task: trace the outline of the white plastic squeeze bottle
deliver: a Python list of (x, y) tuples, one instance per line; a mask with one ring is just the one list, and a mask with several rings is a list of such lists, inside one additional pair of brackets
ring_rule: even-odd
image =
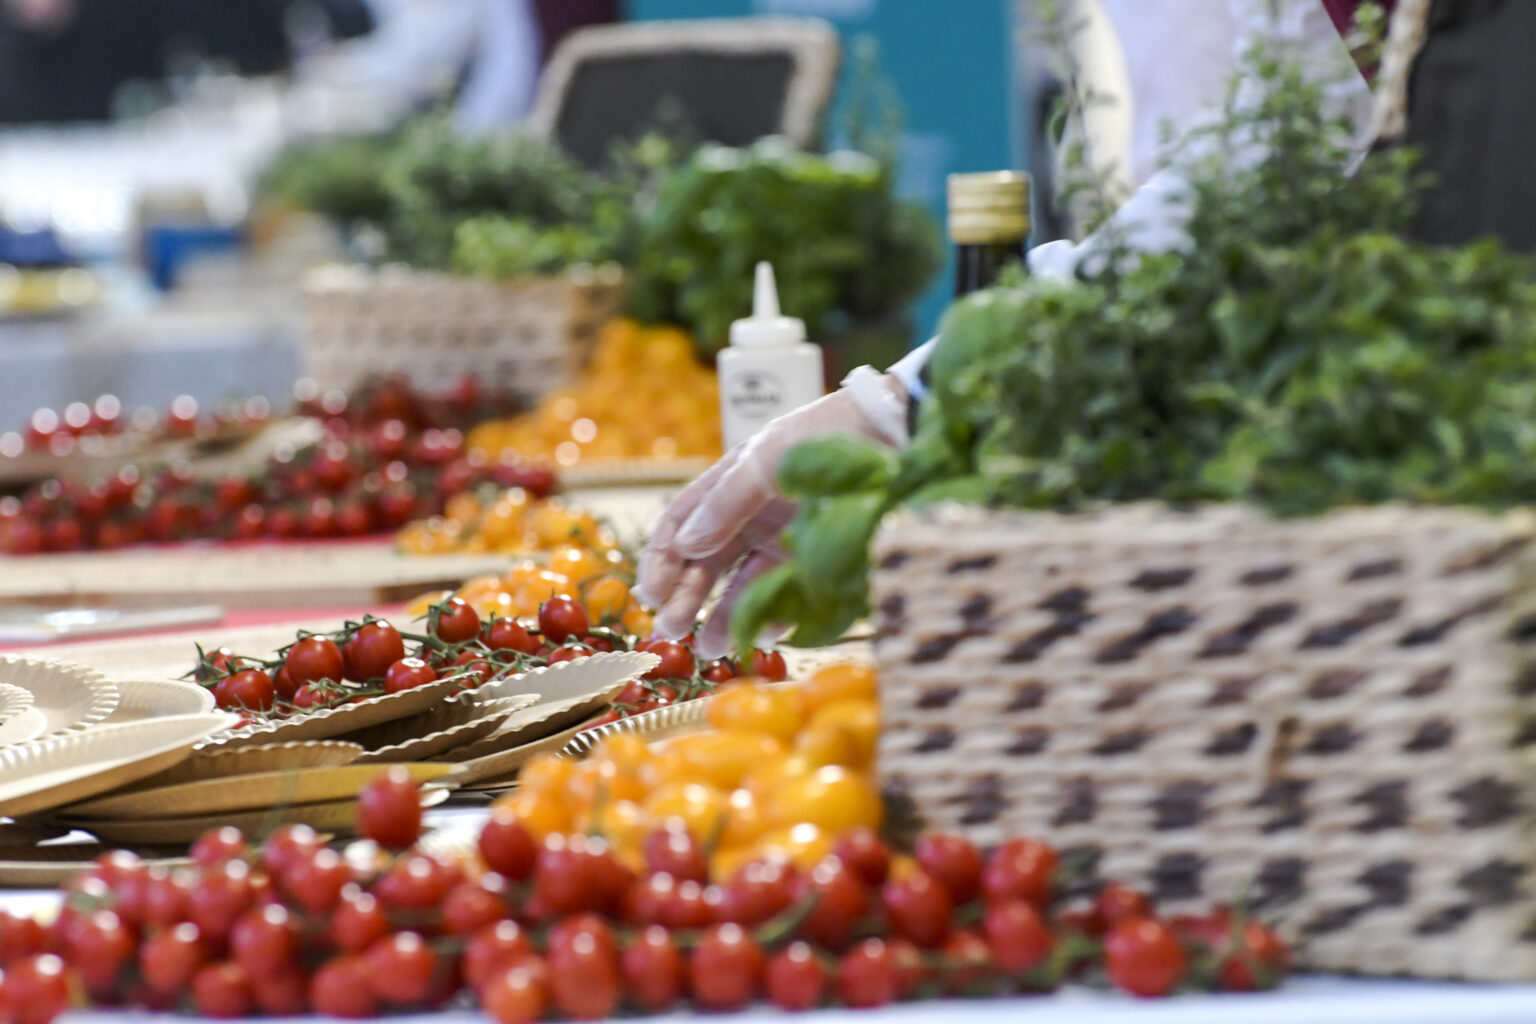
[(724, 446), (729, 449), (758, 431), (770, 420), (821, 397), (824, 393), (822, 352), (817, 345), (807, 342), (804, 321), (781, 315), (772, 266), (767, 262), (759, 262), (756, 267), (753, 316), (732, 323), (729, 346), (718, 355), (718, 369)]

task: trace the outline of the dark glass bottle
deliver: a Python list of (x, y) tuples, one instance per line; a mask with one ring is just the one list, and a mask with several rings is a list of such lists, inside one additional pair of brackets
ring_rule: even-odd
[(1027, 269), (1026, 255), (1030, 230), (1030, 179), (1025, 172), (1001, 171), (975, 174), (956, 174), (948, 176), (947, 185), (949, 238), (956, 248), (955, 298), (994, 285), (1004, 267), (1016, 263)]

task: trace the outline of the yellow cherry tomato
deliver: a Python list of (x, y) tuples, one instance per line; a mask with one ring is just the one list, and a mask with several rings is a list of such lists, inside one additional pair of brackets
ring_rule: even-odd
[(532, 837), (539, 841), (551, 834), (571, 831), (572, 822), (567, 803), (562, 797), (532, 789), (518, 789), (496, 805), (508, 807)]
[(666, 756), (679, 762), (678, 768), (685, 776), (707, 783), (725, 791), (736, 788), (749, 771), (784, 754), (784, 745), (777, 739), (764, 733), (735, 729), (725, 729), (682, 736), (669, 743), (666, 749)]
[(712, 842), (723, 826), (728, 806), (727, 799), (721, 791), (711, 786), (695, 783), (668, 783), (653, 791), (641, 805), (642, 811), (653, 826), (658, 827), (675, 819), (701, 843)]
[(587, 581), (582, 588), (582, 602), (594, 622), (600, 624), (619, 623), (632, 605), (632, 599), (628, 585), (617, 577), (604, 575)]
[(837, 701), (855, 699), (874, 701), (878, 699), (877, 677), (873, 667), (855, 663), (838, 663), (818, 669), (801, 687), (806, 714), (809, 719), (824, 705)]
[(637, 606), (631, 608), (625, 612), (621, 620), (621, 624), (626, 633), (641, 637), (648, 637), (652, 634), (654, 626), (654, 618), (651, 613)]
[(643, 865), (643, 841), (651, 830), (649, 819), (638, 803), (630, 800), (614, 800), (602, 803), (577, 819), (575, 824), (578, 831), (600, 835), (607, 839), (614, 852), (631, 868), (636, 869)]
[(795, 740), (794, 750), (813, 766), (839, 765), (862, 771), (869, 768), (869, 760), (866, 745), (854, 730), (844, 723), (833, 720), (819, 722), (807, 727), (799, 733)]
[(804, 871), (809, 871), (831, 853), (835, 842), (834, 837), (814, 824), (802, 823), (774, 830), (761, 837), (753, 847), (754, 859), (787, 861)]
[(792, 742), (802, 723), (801, 697), (796, 688), (792, 687), (740, 684), (726, 688), (710, 701), (705, 715), (709, 723), (718, 729), (735, 729), (769, 734), (784, 743)]
[(573, 546), (563, 546), (550, 553), (549, 569), (565, 576), (575, 583), (581, 584), (608, 570), (605, 560), (591, 550)]
[(792, 753), (764, 762), (748, 772), (741, 782), (742, 788), (748, 791), (760, 803), (766, 804), (774, 795), (792, 782), (809, 774), (817, 767), (804, 754)]
[(521, 769), (518, 776), (518, 782), (521, 789), (542, 791), (556, 796), (563, 796), (570, 782), (578, 762), (568, 758), (549, 755), (542, 755), (529, 760)]
[(657, 760), (657, 755), (645, 741), (633, 733), (618, 733), (604, 739), (591, 753), (588, 759), (595, 762), (612, 762), (623, 771), (636, 772)]
[(824, 766), (805, 776), (790, 782), (768, 800), (769, 819), (777, 826), (784, 827), (807, 823), (814, 824), (824, 831), (835, 835), (846, 829), (860, 825), (878, 829), (881, 823), (883, 810), (879, 794), (872, 782), (864, 776), (839, 766)]
[(440, 603), (450, 597), (454, 596), (452, 591), (435, 591), (423, 594), (413, 600), (408, 604), (405, 614), (407, 619), (417, 619), (427, 615), (431, 605)]
[(873, 763), (878, 745), (880, 733), (880, 712), (878, 703), (865, 699), (845, 699), (824, 704), (810, 718), (806, 729), (824, 728), (834, 725), (845, 728), (859, 743), (859, 766), (866, 766)]
[(724, 847), (736, 847), (748, 845), (761, 836), (767, 829), (769, 822), (761, 804), (753, 794), (744, 788), (731, 791), (727, 799), (727, 809), (724, 829), (720, 838), (720, 845)]

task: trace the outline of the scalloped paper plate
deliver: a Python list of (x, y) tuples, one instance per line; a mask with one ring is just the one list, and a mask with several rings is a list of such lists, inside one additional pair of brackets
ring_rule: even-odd
[[(281, 825), (293, 823), (307, 824), (321, 833), (350, 834), (356, 830), (356, 799), (348, 799), (319, 803), (295, 805), (281, 808), (174, 818), (68, 821), (73, 825), (89, 832), (104, 842), (160, 845), (190, 842), (211, 828), (229, 825), (238, 828), (248, 836), (259, 839)], [(446, 800), (450, 794), (447, 789), (427, 789), (422, 795), (422, 807), (432, 807)]]
[(10, 684), (0, 683), (0, 723), (3, 723), (32, 708), (35, 700), (31, 691)]
[(29, 707), (0, 724), (0, 747), (22, 743), (41, 737), (47, 731), (48, 720), (40, 710), (35, 707)]
[(337, 707), (313, 711), (303, 715), (267, 724), (250, 726), (231, 731), (210, 741), (207, 747), (230, 747), (291, 741), (329, 739), (424, 712), (444, 702), (462, 683), (463, 675), (443, 678), (422, 686)]
[(581, 720), (557, 732), (551, 733), (510, 748), (459, 764), (454, 780), (460, 787), (478, 791), (507, 789), (515, 785), (515, 779), (509, 778), (533, 757), (544, 753), (560, 751), (584, 727), (586, 715)]
[[(319, 803), (356, 797), (363, 787), (386, 770), (385, 766), (352, 764), (343, 766), (321, 766), (215, 778), (115, 794), (60, 809), (72, 821), (132, 818), (178, 817)], [(416, 783), (436, 782), (454, 773), (456, 766), (441, 764), (402, 764)]]
[(539, 694), (541, 702), (555, 701), (589, 693), (615, 682), (624, 683), (643, 674), (661, 662), (658, 656), (644, 652), (601, 652), (588, 657), (547, 666), (495, 680), (465, 694), (466, 698), (475, 703), (529, 693)]
[(358, 744), (341, 741), (294, 741), (286, 743), (227, 748), (219, 747), (197, 749), (185, 762), (137, 783), (140, 789), (267, 772), (345, 765), (354, 762), (364, 751)]
[(0, 816), (18, 817), (86, 799), (141, 779), (188, 758), (195, 743), (239, 720), (233, 715), (220, 713), (168, 717), (100, 726), (84, 731), (66, 733), (0, 749)]
[(349, 735), (349, 739), (362, 744), (367, 749), (356, 761), (361, 764), (421, 761), (476, 741), (495, 731), (511, 713), (538, 703), (537, 694), (524, 694), (479, 704), (458, 700), (451, 700), (428, 712)]
[(648, 740), (657, 739), (696, 729), (705, 724), (710, 697), (703, 697), (644, 712), (578, 732), (560, 751), (567, 756), (584, 757), (605, 738), (622, 733), (634, 734)]
[(140, 681), (120, 681), (116, 683), (120, 697), (118, 705), (104, 720), (108, 722), (131, 721), (169, 715), (212, 713), (216, 708), (215, 696), (208, 688), (192, 683), (167, 680), (144, 680)]
[(0, 656), (0, 681), (30, 691), (34, 700), (33, 709), (41, 713), (45, 720), (44, 735), (82, 729), (103, 721), (119, 704), (119, 689), (100, 673), (84, 666), (55, 660), (14, 655)]

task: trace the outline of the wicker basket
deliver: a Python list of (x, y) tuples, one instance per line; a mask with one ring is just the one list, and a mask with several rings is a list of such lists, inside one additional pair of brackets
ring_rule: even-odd
[(353, 388), (365, 377), (398, 371), (426, 390), (445, 388), (469, 372), (532, 399), (567, 382), (584, 361), (600, 325), (619, 310), (623, 278), (617, 267), (577, 268), (563, 275), (504, 284), (393, 267), (376, 272), (348, 267), (328, 267), (314, 273), (306, 288), (307, 337), (306, 370), (323, 388)]
[(886, 791), (915, 824), (958, 830), (983, 843), (1018, 834), (1046, 836), (1088, 866), (1078, 882), (1115, 878), (1145, 886), (1171, 912), (1245, 898), (1296, 944), (1303, 964), (1328, 970), (1494, 980), (1536, 978), (1536, 627), (1531, 520), (1446, 510), (1354, 509), (1307, 521), (1278, 521), (1232, 506), (1186, 514), (1137, 505), (1074, 517), (949, 508), (895, 517), (876, 539), (874, 589), (885, 726), (879, 756)]

